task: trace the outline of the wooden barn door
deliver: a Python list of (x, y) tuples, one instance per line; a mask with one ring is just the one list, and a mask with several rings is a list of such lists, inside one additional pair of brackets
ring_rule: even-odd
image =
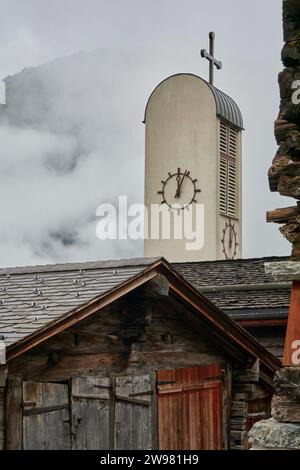
[(152, 449), (152, 410), (154, 394), (153, 389), (153, 381), (150, 374), (140, 376), (126, 376), (110, 378), (86, 377), (79, 377), (72, 379), (71, 399), (72, 415), (72, 449), (81, 450), (99, 450), (116, 449), (120, 450), (141, 449)]
[(109, 418), (110, 396), (110, 387), (109, 378), (102, 378), (91, 376), (81, 377), (72, 378), (71, 383), (71, 399), (72, 421), (72, 449), (79, 450), (104, 450), (109, 449)]
[(156, 447), (154, 439), (156, 424), (156, 415), (154, 390), (155, 384), (155, 379), (153, 380), (150, 374), (145, 374), (147, 375), (115, 377), (114, 396), (114, 416), (112, 416), (114, 441), (114, 449), (121, 450), (148, 450)]
[(157, 427), (156, 420), (155, 377), (146, 375), (105, 378), (93, 376), (73, 377), (69, 384), (53, 383), (24, 382), (20, 379), (11, 378), (8, 382), (7, 405), (7, 441), (6, 445), (7, 449), (58, 450), (72, 449), (79, 450), (102, 450), (117, 449), (121, 450), (136, 449), (149, 450), (156, 447), (155, 435)]
[(45, 383), (23, 382), (23, 449), (30, 450), (42, 450), (71, 449), (70, 436), (70, 424), (69, 407), (68, 386), (64, 384), (52, 383)]
[(223, 450), (223, 439), (222, 413), (223, 406), (221, 369), (217, 364), (212, 366), (162, 371), (157, 371), (158, 409), (158, 420), (159, 450)]

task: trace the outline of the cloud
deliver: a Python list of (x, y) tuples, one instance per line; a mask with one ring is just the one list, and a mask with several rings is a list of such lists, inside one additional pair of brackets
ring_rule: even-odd
[[(108, 257), (118, 257), (141, 254), (141, 243), (105, 241), (99, 241), (96, 237), (96, 207), (102, 202), (112, 202), (116, 204), (119, 194), (127, 194), (132, 201), (142, 200), (143, 156), (143, 129), (140, 102), (133, 94), (130, 107), (124, 105), (124, 88), (128, 87), (135, 66), (124, 68), (122, 77), (113, 75), (115, 61), (127, 61), (119, 51), (103, 65), (103, 57), (109, 58), (105, 52), (90, 56), (82, 54), (35, 69), (27, 69), (8, 82), (8, 93), (14, 93), (7, 117), (0, 127), (1, 154), (0, 163), (1, 184), (0, 189), (1, 226), (0, 231), (0, 264), (22, 264), (36, 262), (70, 261)], [(129, 124), (135, 118), (140, 127), (140, 133), (135, 135)], [(141, 181), (139, 189), (136, 181)]]
[[(149, 95), (161, 80), (174, 73), (187, 71), (206, 76), (207, 66), (201, 62), (194, 49), (184, 45), (167, 49), (105, 49), (55, 60), (40, 67), (29, 68), (13, 77), (9, 118), (0, 124), (0, 266), (137, 256), (142, 254), (142, 245), (138, 242), (103, 242), (96, 238), (96, 208), (102, 201), (117, 204), (118, 195), (127, 194), (132, 202), (143, 202), (144, 142), (143, 110)], [(259, 60), (259, 75), (256, 69), (257, 61), (249, 53), (246, 60), (238, 47), (234, 51), (241, 55), (236, 59), (228, 48), (223, 50), (224, 70), (217, 78), (219, 87), (236, 99), (243, 112), (246, 129), (243, 148), (244, 200), (244, 256), (255, 256), (287, 254), (289, 247), (277, 232), (277, 227), (265, 224), (265, 210), (284, 205), (284, 200), (269, 193), (266, 174), (276, 149), (272, 126), (278, 107), (278, 89), (276, 83), (276, 73), (280, 66), (271, 56), (264, 57), (264, 61)], [(29, 48), (38, 52), (40, 45), (36, 49), (34, 36)], [(246, 36), (249, 51), (254, 44)]]

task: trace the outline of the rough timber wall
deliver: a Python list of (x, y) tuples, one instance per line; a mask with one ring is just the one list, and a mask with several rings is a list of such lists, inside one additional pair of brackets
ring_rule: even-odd
[(0, 366), (0, 449), (1, 451), (4, 447), (5, 431), (5, 391), (7, 375), (7, 368), (4, 366)]
[(226, 359), (223, 354), (207, 337), (207, 332), (195, 332), (180, 319), (180, 315), (172, 311), (163, 311), (159, 309), (153, 313), (151, 322), (146, 329), (147, 338), (141, 338), (135, 343), (128, 342), (124, 336), (132, 332), (133, 325), (131, 321), (130, 328), (124, 328), (124, 307), (120, 302), (102, 310), (97, 314), (74, 327), (61, 333), (38, 347), (13, 360), (9, 365), (9, 375), (21, 375), (24, 380), (67, 380), (71, 375), (85, 373), (95, 373), (105, 376), (113, 374), (140, 373), (150, 372), (157, 369), (164, 369), (213, 364), (220, 364), (225, 365)]
[(285, 223), (279, 230), (293, 245), (292, 257), (300, 259), (300, 140), (300, 0), (283, 0), (283, 27), (284, 45), (282, 51), (282, 61), (285, 68), (279, 75), (280, 99), (280, 108), (278, 117), (275, 123), (275, 136), (279, 147), (268, 174), (271, 191), (276, 191), (285, 196), (291, 197), (297, 200), (297, 206), (272, 211), (268, 213), (267, 218), (268, 222)]

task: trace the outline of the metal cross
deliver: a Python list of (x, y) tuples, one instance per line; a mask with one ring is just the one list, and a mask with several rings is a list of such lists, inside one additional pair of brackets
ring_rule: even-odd
[(215, 59), (214, 54), (214, 47), (215, 33), (210, 31), (209, 36), (209, 53), (204, 49), (201, 50), (201, 56), (202, 58), (206, 58), (210, 63), (209, 64), (209, 82), (212, 86), (213, 85), (214, 79), (214, 65), (218, 70), (222, 69), (222, 62)]

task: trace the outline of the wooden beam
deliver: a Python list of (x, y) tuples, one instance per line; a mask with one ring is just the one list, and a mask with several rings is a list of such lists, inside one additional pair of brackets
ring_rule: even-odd
[(144, 284), (142, 288), (143, 294), (143, 298), (152, 299), (159, 299), (164, 297), (168, 297), (169, 291), (169, 284), (167, 279), (165, 276), (158, 274), (157, 276), (150, 280), (145, 284)]
[(300, 281), (295, 281), (292, 288), (290, 306), (289, 310), (287, 330), (286, 334), (284, 351), (283, 366), (290, 366), (300, 365), (296, 364), (294, 358), (295, 349), (299, 349), (300, 333), (300, 319), (299, 315), (300, 301)]
[(8, 372), (7, 367), (6, 365), (2, 365), (1, 367), (0, 365), (0, 387), (4, 387), (6, 386), (7, 376)]
[(260, 319), (258, 320), (254, 319), (242, 320), (236, 319), (237, 323), (245, 328), (246, 327), (267, 327), (265, 326), (278, 327), (283, 326), (284, 328), (287, 324), (287, 319)]
[(270, 211), (269, 210), (266, 214), (266, 221), (269, 223), (274, 223), (283, 224), (288, 222), (290, 218), (299, 215), (299, 211), (298, 206), (291, 206), (293, 207), (280, 208)]
[(259, 383), (260, 373), (259, 367), (258, 369), (240, 369), (234, 370), (233, 374), (233, 378), (236, 384), (237, 383), (248, 383), (246, 384), (253, 383)]
[(18, 377), (8, 377), (7, 395), (6, 416), (6, 427), (7, 431), (6, 438), (6, 448), (9, 450), (21, 450), (23, 446), (23, 435), (22, 430), (23, 422), (22, 424), (23, 419), (22, 400), (23, 400), (22, 379)]

